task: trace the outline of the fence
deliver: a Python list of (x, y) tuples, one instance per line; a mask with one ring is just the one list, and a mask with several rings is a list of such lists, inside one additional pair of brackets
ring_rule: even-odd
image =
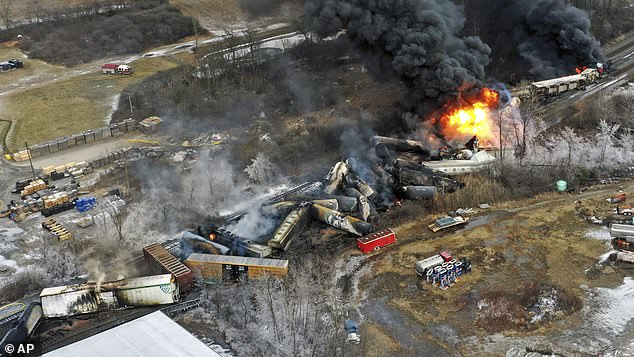
[[(120, 136), (126, 133), (137, 129), (137, 123), (131, 118), (120, 123), (112, 124), (106, 127), (99, 128), (85, 131), (61, 138), (56, 139), (43, 143), (34, 145), (29, 147), (31, 158), (35, 158), (70, 149), (87, 144), (115, 137)], [(13, 154), (12, 158), (16, 161), (28, 160), (28, 151), (24, 149)]]

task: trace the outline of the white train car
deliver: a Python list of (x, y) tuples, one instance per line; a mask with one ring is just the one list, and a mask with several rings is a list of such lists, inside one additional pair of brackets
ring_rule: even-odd
[(128, 306), (142, 306), (168, 304), (173, 303), (179, 300), (179, 288), (172, 273), (152, 276), (140, 277), (101, 283), (91, 282), (83, 284), (46, 288), (41, 292), (40, 297), (44, 317), (49, 318), (71, 316), (81, 314), (86, 314)]
[(589, 84), (597, 82), (600, 78), (600, 74), (598, 70), (593, 68), (588, 68), (578, 74), (562, 77), (536, 82), (532, 83), (530, 89), (531, 93), (535, 96), (550, 96), (559, 94), (570, 90), (579, 89), (584, 89)]
[(105, 284), (106, 287), (111, 283), (120, 306), (140, 306), (170, 304), (179, 301), (180, 297), (179, 288), (172, 274), (157, 275), (128, 279)]
[(44, 288), (40, 295), (43, 313), (45, 317), (49, 318), (69, 316), (83, 314), (94, 313), (98, 311), (98, 304), (94, 292), (95, 291), (85, 284), (75, 285)]

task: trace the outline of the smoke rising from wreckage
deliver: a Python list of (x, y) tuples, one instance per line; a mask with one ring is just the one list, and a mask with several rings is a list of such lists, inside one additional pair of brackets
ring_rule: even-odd
[[(335, 132), (340, 141), (339, 152), (314, 153), (335, 163), (323, 179), (273, 193), (266, 188), (287, 180), (269, 157), (260, 151), (244, 171), (235, 162), (223, 157), (223, 148), (175, 153), (159, 148), (148, 148), (129, 169), (142, 188), (143, 205), (131, 204), (127, 224), (135, 227), (124, 238), (135, 242), (126, 248), (158, 240), (157, 231), (180, 232), (170, 244), (179, 254), (155, 244), (156, 249), (168, 251), (171, 263), (195, 253), (200, 268), (195, 295), (202, 289), (205, 301), (195, 324), (207, 323), (238, 347), (248, 342), (256, 351), (261, 343), (278, 355), (339, 355), (343, 350), (337, 345), (344, 312), (361, 323), (361, 335), (393, 322), (389, 309), (402, 313), (402, 301), (426, 304), (437, 318), (443, 307), (430, 306), (441, 299), (461, 307), (453, 320), (437, 330), (450, 330), (451, 338), (442, 340), (452, 348), (465, 343), (456, 324), (476, 300), (479, 311), (487, 300), (479, 300), (479, 294), (491, 293), (491, 306), (516, 304), (495, 282), (514, 272), (514, 260), (530, 263), (534, 255), (515, 257), (517, 245), (512, 231), (526, 228), (500, 219), (485, 231), (476, 231), (470, 222), (500, 218), (493, 215), (470, 220), (471, 209), (453, 209), (455, 217), (420, 223), (423, 208), (439, 213), (469, 183), (469, 190), (490, 178), (485, 175), (472, 177), (451, 176), (439, 166), (448, 165), (458, 175), (492, 168), (497, 158), (491, 155), (491, 147), (504, 148), (503, 133), (527, 129), (507, 120), (518, 113), (520, 105), (488, 82), (485, 70), (501, 46), (467, 34), (461, 8), (448, 0), (389, 1), (335, 0), (306, 0), (306, 26), (323, 37), (345, 29), (350, 40), (367, 55), (366, 62), (377, 77), (396, 75), (410, 90), (402, 100), (404, 122), (389, 126), (394, 137), (383, 136), (389, 131), (365, 127)], [(538, 77), (571, 72), (568, 66), (589, 65), (604, 59), (598, 44), (590, 32), (586, 14), (558, 0), (529, 3), (499, 0), (498, 7), (487, 5), (481, 11), (507, 13), (521, 24), (513, 33), (513, 47), (528, 64), (525, 69)], [(413, 264), (429, 249), (437, 250), (439, 243), (475, 256), (476, 271), (464, 285), (473, 291), (460, 299), (422, 289), (414, 278)], [(363, 237), (398, 222), (399, 243), (383, 255), (362, 256), (349, 251), (352, 237)], [(97, 281), (72, 287), (83, 291), (81, 298), (92, 303), (90, 311), (123, 306), (135, 305), (117, 297), (121, 282), (101, 283), (106, 277), (102, 272)], [(256, 263), (271, 255), (270, 262), (282, 264), (286, 280), (269, 279)], [(409, 223), (434, 231), (451, 226), (466, 226), (459, 241), (449, 234), (430, 237), (410, 227)], [(379, 305), (388, 318), (382, 322), (373, 318), (380, 313), (364, 308), (394, 294), (399, 296), (388, 306)], [(406, 210), (394, 213), (403, 199), (433, 201), (429, 204), (405, 203), (407, 209), (414, 207), (417, 221), (410, 221)], [(516, 319), (509, 308), (510, 329), (526, 329), (521, 324), (527, 306), (519, 304), (520, 318)], [(187, 291), (177, 277), (168, 290), (171, 302)], [(231, 280), (254, 279), (246, 285), (207, 284), (210, 277)], [(364, 293), (346, 291), (363, 277), (373, 273)], [(338, 259), (324, 271), (307, 269), (316, 260)], [(287, 84), (298, 97), (312, 97), (299, 81)], [(347, 272), (336, 271), (333, 286), (329, 286), (333, 268), (349, 257)], [(543, 264), (534, 270), (522, 266), (528, 278), (553, 268)], [(509, 232), (475, 243), (476, 235), (505, 230)], [(296, 168), (308, 177), (319, 170), (302, 162)], [(309, 103), (300, 103), (300, 113), (318, 111)], [(259, 123), (270, 121), (258, 102)], [(267, 132), (256, 146), (275, 142)], [(575, 263), (589, 261), (585, 255), (572, 257)], [(254, 10), (263, 5), (250, 1), (242, 1)], [(391, 288), (384, 280), (399, 281), (396, 291)], [(314, 140), (307, 131), (296, 140)], [(486, 312), (497, 318), (497, 310), (488, 306)], [(203, 120), (196, 129), (206, 130), (209, 123)], [(493, 283), (483, 280), (488, 273), (496, 277)], [(350, 113), (329, 115), (338, 121)], [(240, 114), (246, 118), (253, 114), (250, 107)], [(169, 272), (166, 264), (152, 274)], [(489, 30), (504, 28), (508, 22), (503, 21)], [(616, 148), (606, 140), (604, 151)], [(552, 256), (542, 259), (555, 267)], [(238, 263), (247, 256), (252, 265)], [(243, 140), (238, 134), (226, 142)], [(74, 315), (77, 311), (67, 311), (57, 315)], [(306, 326), (318, 326), (308, 335)], [(496, 245), (512, 242), (498, 251)], [(278, 6), (283, 0), (265, 2)], [(245, 337), (244, 330), (258, 331)], [(345, 354), (359, 352), (346, 347)], [(127, 244), (120, 231), (120, 244)], [(556, 157), (541, 152), (544, 159)], [(60, 298), (43, 295), (44, 300)], [(617, 253), (614, 259), (627, 260)], [(214, 262), (214, 271), (205, 269)]]

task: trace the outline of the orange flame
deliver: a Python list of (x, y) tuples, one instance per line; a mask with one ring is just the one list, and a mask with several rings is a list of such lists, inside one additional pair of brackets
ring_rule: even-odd
[(579, 67), (575, 68), (576, 73), (579, 74), (580, 74), (588, 68), (587, 66), (581, 66), (583, 67)]
[(212, 241), (214, 241), (216, 237), (215, 234), (211, 233), (209, 235), (209, 239)]
[(493, 122), (490, 116), (490, 110), (496, 108), (499, 102), (499, 93), (489, 88), (483, 88), (475, 98), (463, 99), (458, 103), (451, 103), (446, 106), (445, 113), (441, 116), (439, 121), (442, 134), (449, 139), (456, 137), (466, 138), (474, 135), (483, 140), (490, 140), (494, 139), (493, 128)]

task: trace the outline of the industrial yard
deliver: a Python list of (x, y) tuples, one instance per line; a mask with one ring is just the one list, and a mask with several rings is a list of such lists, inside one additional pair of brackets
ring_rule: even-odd
[[(548, 1), (545, 7), (514, 0), (495, 1), (501, 13), (493, 13), (478, 0), (470, 3), (441, 0), (386, 3), (346, 0), (170, 1), (154, 0), (76, 1), (42, 0), (27, 8), (6, 3), (0, 47), (0, 150), (0, 356), (438, 356), (634, 356), (634, 207), (634, 137), (634, 29), (623, 19), (634, 12), (630, 1), (606, 4)], [(116, 33), (101, 37), (104, 26), (121, 28), (128, 36)], [(56, 35), (65, 40), (65, 50), (51, 47)], [(81, 39), (68, 35), (81, 29)], [(495, 33), (514, 33), (502, 39)]]

